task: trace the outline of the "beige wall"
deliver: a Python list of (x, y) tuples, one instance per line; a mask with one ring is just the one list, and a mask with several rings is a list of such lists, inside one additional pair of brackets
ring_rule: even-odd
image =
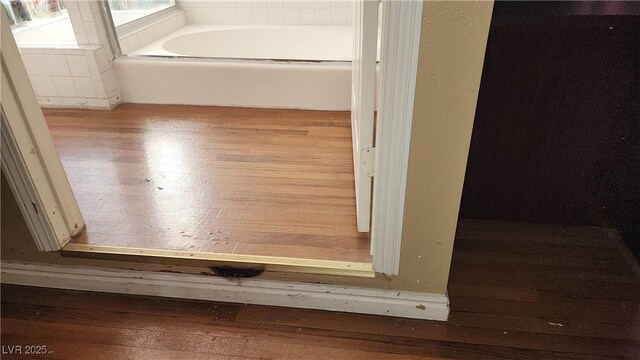
[(444, 293), (446, 289), (469, 146), (493, 5), (492, 1), (467, 2), (427, 1), (424, 5), (422, 34), (410, 151), (400, 269), (400, 275), (392, 279), (392, 288), (440, 293)]
[[(471, 2), (425, 1), (420, 55), (411, 143), (400, 274), (390, 279), (381, 275), (374, 279), (352, 279), (343, 277), (315, 276), (296, 274), (265, 274), (264, 277), (281, 279), (319, 282), (437, 293), (445, 293), (447, 282), (459, 205), (488, 31), (493, 3), (488, 1)], [(3, 176), (1, 194), (1, 220), (2, 260), (38, 262), (74, 265), (115, 267), (128, 269), (165, 270), (199, 273), (205, 269), (162, 265), (83, 259), (64, 258), (56, 253), (38, 253), (6, 182)]]

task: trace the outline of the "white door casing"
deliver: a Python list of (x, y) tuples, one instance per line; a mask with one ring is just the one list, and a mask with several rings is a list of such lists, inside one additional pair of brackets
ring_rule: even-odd
[(383, 0), (382, 20), (380, 40), (381, 46), (379, 76), (379, 88), (375, 142), (376, 153), (375, 162), (376, 175), (373, 185), (372, 225), (371, 232), (373, 267), (376, 272), (392, 275), (399, 274), (401, 244), (410, 142), (421, 33), (423, 2), (414, 0), (395, 1), (391, 0)]
[(49, 131), (11, 31), (6, 14), (2, 8), (0, 51), (1, 67), (1, 111), (2, 143), (1, 148), (2, 170), (11, 188), (39, 250), (44, 251), (57, 251), (85, 226), (77, 203), (55, 148)]
[(352, 64), (352, 93), (351, 116), (354, 168), (357, 221), (357, 227), (359, 232), (368, 232), (370, 228), (372, 195), (371, 193), (374, 170), (375, 149), (373, 147), (374, 125), (376, 79), (378, 20), (378, 1), (372, 0), (357, 0), (355, 4), (354, 19), (354, 50)]

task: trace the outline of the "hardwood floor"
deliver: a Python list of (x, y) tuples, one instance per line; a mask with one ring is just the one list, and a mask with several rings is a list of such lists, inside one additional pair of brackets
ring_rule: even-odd
[(141, 105), (125, 104), (111, 111), (56, 109), (45, 109), (44, 113), (58, 151), (87, 224), (86, 231), (71, 241), (78, 244), (302, 258), (359, 262), (371, 262), (368, 234), (358, 233), (356, 227), (350, 120), (348, 112), (330, 112), (157, 105)]
[(307, 359), (633, 359), (640, 359), (640, 282), (637, 265), (627, 259), (611, 240), (608, 231), (596, 228), (565, 228), (467, 221), (460, 225), (455, 246), (449, 288), (451, 311), (448, 323), (264, 306), (241, 305), (11, 286), (2, 286), (2, 344), (5, 350), (14, 345), (45, 345), (53, 352), (41, 358), (56, 359)]

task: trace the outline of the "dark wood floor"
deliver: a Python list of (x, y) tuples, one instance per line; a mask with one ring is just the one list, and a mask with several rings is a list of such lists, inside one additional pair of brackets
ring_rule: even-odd
[(111, 111), (56, 109), (45, 109), (44, 113), (56, 146), (87, 225), (86, 231), (71, 241), (81, 244), (217, 253), (304, 258), (358, 262), (371, 262), (368, 234), (357, 233), (349, 112), (337, 112), (126, 104)]
[(480, 222), (465, 222), (459, 227), (452, 268), (449, 289), (451, 312), (447, 323), (274, 307), (201, 302), (10, 286), (2, 286), (2, 345), (46, 345), (52, 352), (44, 358), (53, 359), (350, 359), (640, 359), (640, 281), (637, 268), (611, 240), (611, 235), (603, 229), (548, 227)]

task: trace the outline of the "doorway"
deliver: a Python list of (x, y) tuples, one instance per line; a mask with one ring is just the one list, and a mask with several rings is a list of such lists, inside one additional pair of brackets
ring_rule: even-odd
[[(86, 119), (86, 114), (89, 114), (88, 110), (61, 110), (48, 110), (46, 114), (49, 117), (54, 118), (67, 117), (70, 121), (73, 116), (80, 117), (80, 118), (85, 117)], [(137, 248), (130, 247), (129, 253), (121, 254), (123, 256), (133, 256), (133, 252), (140, 256), (145, 255), (151, 254), (151, 256), (155, 258), (159, 257), (170, 258), (174, 257), (170, 255), (165, 253), (158, 255), (157, 249), (145, 248)], [(85, 251), (78, 251), (71, 248), (64, 248), (65, 253), (71, 253), (72, 251), (76, 251), (77, 253), (73, 255), (86, 256), (99, 257), (107, 251), (102, 251), (95, 246), (90, 245), (83, 250)], [(106, 112), (109, 114), (124, 115), (117, 119), (106, 119), (109, 120), (119, 120), (125, 123), (135, 117), (140, 116), (144, 117), (144, 114), (136, 113), (135, 109), (132, 113), (134, 115), (128, 116), (130, 115), (120, 113), (116, 114), (117, 110), (110, 112)], [(210, 230), (211, 234), (207, 233), (206, 235), (213, 235), (209, 240), (217, 241), (221, 240), (220, 237), (221, 236), (223, 240), (230, 240), (228, 239), (224, 239), (224, 234), (221, 230), (215, 230), (211, 232)], [(73, 131), (71, 128), (78, 124), (66, 123), (63, 127), (67, 127), (62, 130), (63, 136), (72, 136)], [(123, 127), (127, 130), (121, 132), (126, 134), (122, 137), (131, 139), (136, 130), (129, 129), (125, 126)], [(111, 153), (110, 158), (115, 163), (119, 161), (122, 162), (126, 162), (127, 156), (114, 156)], [(367, 262), (362, 262), (359, 264), (365, 266), (369, 269), (367, 275), (367, 276), (371, 276), (373, 273), (371, 269), (371, 259)], [(267, 112), (272, 112), (281, 118), (283, 116), (282, 113), (290, 110), (264, 110)], [(340, 128), (340, 121), (336, 120), (340, 116), (336, 116), (336, 118), (331, 118), (331, 114), (330, 114), (329, 120), (333, 121), (333, 126)], [(196, 236), (188, 233), (187, 234), (187, 230), (180, 230), (180, 237), (188, 238), (190, 235), (194, 237)], [(142, 179), (144, 183), (150, 184), (154, 180), (153, 176), (147, 176)], [(138, 129), (138, 132), (145, 136), (150, 134), (154, 131), (150, 129), (148, 130), (142, 129), (143, 130)], [(301, 258), (285, 257), (290, 260), (290, 263), (300, 263)], [(240, 260), (247, 262), (255, 262), (250, 259), (246, 259), (246, 255), (241, 255), (244, 257)], [(164, 191), (164, 186), (156, 186), (154, 190), (160, 191)], [(247, 115), (232, 114), (231, 118), (232, 117), (246, 117)], [(195, 252), (192, 250), (188, 257), (196, 258)], [(234, 109), (225, 108), (227, 109), (216, 109), (223, 112), (225, 111), (229, 112)], [(86, 122), (78, 126), (81, 128), (88, 126)], [(135, 189), (128, 189), (127, 191), (135, 192), (137, 190)], [(349, 267), (353, 268), (350, 264), (342, 264), (349, 268)], [(73, 159), (75, 155), (71, 154), (68, 159)], [(331, 266), (323, 266), (329, 268), (334, 267), (335, 264), (331, 264)], [(414, 33), (417, 33), (419, 36), (419, 28), (416, 32), (414, 28)], [(320, 122), (316, 122), (315, 126), (321, 125)], [(293, 115), (289, 114), (286, 116), (291, 116), (295, 117), (299, 115)], [(202, 118), (192, 118), (195, 120), (202, 120)], [(234, 261), (238, 259), (233, 259), (229, 260), (228, 258), (224, 260)], [(419, 11), (414, 11), (414, 14), (419, 14)], [(55, 120), (49, 120), (49, 123), (55, 122)], [(126, 110), (128, 106), (126, 106), (121, 109)], [(80, 252), (84, 252), (84, 255), (79, 255)], [(331, 225), (335, 228), (336, 224), (335, 223)], [(114, 226), (106, 226), (110, 228), (114, 228)], [(67, 245), (72, 247), (75, 245), (71, 244)], [(159, 114), (154, 114), (156, 115), (151, 115), (151, 117), (156, 116)], [(154, 122), (150, 121), (147, 123), (151, 124)], [(118, 238), (117, 234), (116, 236), (111, 237), (114, 238)], [(212, 259), (207, 256), (202, 257), (206, 257), (210, 260)], [(183, 107), (180, 111), (186, 110)], [(182, 251), (180, 250), (169, 250), (172, 251)], [(221, 116), (224, 117), (224, 114), (220, 113)], [(168, 225), (167, 230), (171, 230)], [(90, 159), (91, 154), (87, 155)], [(419, 20), (419, 16), (415, 18)], [(222, 212), (218, 212), (218, 214), (222, 214)], [(324, 261), (324, 259), (316, 259), (320, 260)], [(315, 267), (323, 267), (319, 265)], [(52, 125), (51, 124), (52, 128), (56, 125)], [(223, 235), (218, 236), (218, 234), (223, 234)], [(85, 115), (81, 113), (86, 112)], [(302, 260), (308, 260), (303, 258), (302, 258)], [(334, 260), (327, 260), (330, 261), (336, 261)], [(350, 129), (347, 126), (346, 129)], [(340, 129), (339, 132), (344, 129)], [(58, 135), (54, 135), (54, 139), (55, 137)], [(101, 137), (100, 140), (104, 140)], [(76, 145), (76, 151), (78, 148)], [(83, 156), (87, 156), (84, 153)], [(218, 233), (215, 231), (221, 231)], [(218, 242), (217, 245), (221, 245)], [(131, 250), (135, 248), (135, 251)], [(325, 234), (324, 230), (322, 233)], [(110, 246), (113, 247), (118, 247), (116, 246)], [(271, 256), (269, 255), (263, 255), (266, 256)], [(86, 128), (82, 130), (87, 130)], [(306, 130), (311, 132), (311, 130)], [(100, 206), (95, 206), (98, 208)], [(87, 232), (89, 229), (87, 227)], [(73, 144), (71, 147), (73, 148)], [(76, 159), (78, 158), (76, 155)], [(188, 117), (188, 111), (187, 114)], [(348, 114), (347, 117), (348, 120)]]

